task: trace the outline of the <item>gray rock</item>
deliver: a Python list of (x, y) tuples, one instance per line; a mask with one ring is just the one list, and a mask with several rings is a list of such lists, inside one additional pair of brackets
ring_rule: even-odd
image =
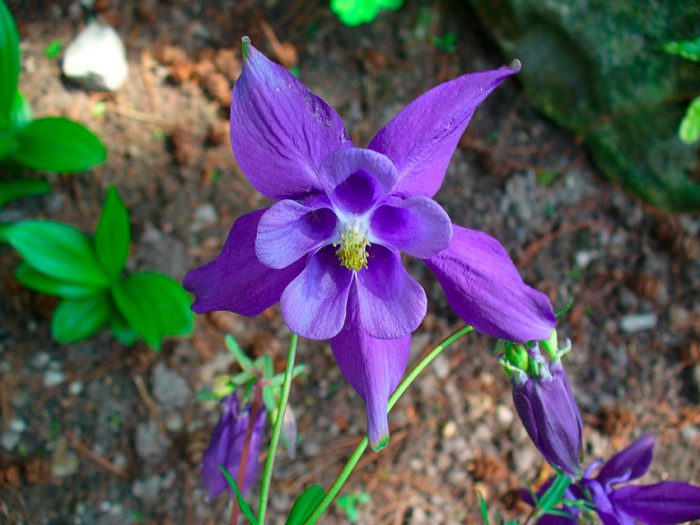
[(63, 73), (66, 77), (79, 83), (91, 89), (115, 91), (122, 86), (128, 75), (128, 66), (124, 44), (116, 31), (112, 28), (99, 23), (94, 22), (87, 25), (66, 48), (62, 67)]
[(65, 381), (65, 374), (59, 371), (55, 370), (48, 370), (44, 375), (44, 385), (48, 388), (53, 387), (59, 385)]
[(624, 332), (629, 333), (652, 329), (657, 325), (657, 316), (653, 313), (647, 313), (643, 314), (625, 315), (620, 320), (620, 327)]
[(171, 441), (161, 432), (156, 424), (152, 420), (144, 423), (139, 423), (136, 430), (136, 451), (141, 458), (150, 463), (157, 462), (166, 456), (171, 445)]
[(154, 368), (152, 375), (153, 395), (164, 406), (170, 408), (177, 408), (185, 406), (192, 398), (192, 392), (185, 378), (178, 373), (171, 370), (160, 361)]
[(205, 227), (216, 223), (218, 216), (215, 207), (211, 204), (207, 203), (200, 206), (195, 209), (193, 220), (190, 229), (193, 232), (201, 231)]
[(2, 434), (0, 438), (0, 443), (4, 449), (8, 451), (12, 451), (16, 447), (20, 440), (20, 434), (10, 431), (9, 431)]

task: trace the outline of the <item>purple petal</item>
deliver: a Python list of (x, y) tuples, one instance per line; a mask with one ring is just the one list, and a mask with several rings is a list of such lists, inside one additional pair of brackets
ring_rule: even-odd
[(411, 277), (403, 266), (397, 253), (376, 244), (369, 248), (368, 267), (357, 272), (359, 317), (362, 330), (373, 337), (381, 339), (395, 339), (409, 335), (418, 328), (427, 311), (427, 299), (423, 288)]
[(417, 258), (427, 258), (435, 255), (450, 245), (452, 238), (452, 225), (448, 215), (437, 203), (428, 197), (417, 196), (402, 200), (396, 199), (378, 207), (374, 212), (370, 220), (371, 242), (378, 242), (397, 249)]
[(372, 205), (391, 191), (397, 179), (396, 169), (393, 164), (386, 156), (371, 150), (358, 148), (344, 148), (331, 153), (323, 162), (319, 176), (326, 193), (337, 207), (350, 213), (359, 214), (369, 209)]
[(304, 263), (300, 261), (282, 270), (273, 270), (260, 263), (255, 252), (255, 242), (259, 222), (265, 210), (258, 210), (240, 217), (234, 224), (221, 253), (215, 260), (191, 271), (184, 277), (183, 286), (197, 297), (191, 308), (198, 313), (222, 310), (226, 310), (243, 315), (255, 316), (279, 301), (283, 291), (287, 286), (303, 269)]
[(310, 202), (301, 203), (291, 200), (283, 200), (276, 203), (266, 211), (259, 222), (255, 246), (257, 258), (265, 265), (271, 268), (280, 269), (285, 268), (308, 253), (314, 251), (322, 246), (330, 243), (335, 233), (337, 219), (333, 211), (329, 208), (330, 204), (326, 199), (317, 199)]
[(507, 77), (519, 71), (520, 63), (511, 66), (483, 72), (464, 75), (435, 87), (412, 102), (381, 130), (370, 143), (369, 148), (387, 155), (395, 164), (399, 174), (399, 180), (393, 191), (409, 195), (422, 195), (433, 196), (440, 187), (451, 157), (477, 106)]
[(338, 334), (345, 321), (348, 295), (353, 278), (352, 272), (340, 264), (333, 247), (329, 246), (320, 250), (310, 258), (307, 266), (295, 280), (291, 282), (282, 295), (281, 300), (281, 307), (283, 318), (291, 330), (301, 336), (311, 339), (328, 339)]
[(640, 521), (649, 525), (660, 525), (680, 523), (700, 519), (700, 487), (677, 481), (668, 481), (650, 485), (626, 486), (612, 492), (611, 499), (614, 505), (625, 513)]
[(525, 284), (505, 249), (498, 241), (484, 232), (464, 228), (454, 225), (452, 245), (435, 256), (424, 261), (434, 273), (445, 291), (447, 299), (453, 310), (465, 321), (478, 330), (490, 336), (518, 342), (548, 339), (556, 321), (550, 301), (545, 295)]
[(251, 183), (260, 193), (275, 200), (301, 195), (321, 190), (317, 175), (322, 160), (331, 152), (350, 143), (341, 118), (329, 105), (311, 92), (284, 68), (272, 62), (250, 44), (246, 36), (243, 40), (243, 70), (234, 87), (231, 110), (231, 142), (236, 160)]
[(331, 340), (332, 350), (342, 374), (365, 402), (367, 410), (368, 424), (368, 434), (371, 447), (376, 451), (381, 449), (388, 443), (389, 435), (387, 412), (387, 401), (399, 383), (407, 365), (410, 353), (410, 336), (393, 339), (375, 339), (361, 329), (360, 316), (356, 286), (353, 286), (348, 303), (348, 315), (344, 326), (338, 335)]
[(624, 482), (638, 478), (645, 474), (651, 464), (653, 457), (653, 450), (655, 438), (651, 435), (645, 435), (627, 447), (610, 458), (603, 466), (596, 478), (598, 482), (608, 487), (613, 484)]

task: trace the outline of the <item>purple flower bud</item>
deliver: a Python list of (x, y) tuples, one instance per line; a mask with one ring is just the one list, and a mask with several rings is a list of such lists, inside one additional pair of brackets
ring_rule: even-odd
[(566, 375), (560, 360), (547, 365), (538, 349), (534, 348), (533, 357), (537, 365), (537, 374), (530, 375), (525, 373), (513, 375), (513, 398), (516, 410), (531, 439), (548, 463), (570, 476), (577, 477), (581, 471), (580, 460), (582, 449), (582, 421)]
[(251, 404), (240, 410), (238, 399), (234, 393), (221, 400), (224, 411), (213, 431), (208, 448), (202, 457), (201, 466), (201, 471), (203, 482), (213, 500), (223, 491), (229, 488), (227, 481), (217, 466), (222, 465), (227, 468), (234, 480), (238, 483), (240, 466), (245, 454), (245, 473), (240, 488), (243, 493), (247, 492), (254, 484), (259, 467), (258, 457), (260, 453), (266, 418), (266, 412), (263, 404), (253, 411)]

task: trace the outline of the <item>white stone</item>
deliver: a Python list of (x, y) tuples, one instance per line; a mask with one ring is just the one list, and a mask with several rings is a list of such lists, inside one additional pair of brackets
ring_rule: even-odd
[(645, 314), (639, 314), (623, 316), (620, 320), (620, 327), (624, 332), (631, 333), (654, 328), (657, 323), (657, 316), (653, 313), (647, 313)]
[(90, 88), (104, 90), (115, 91), (122, 86), (128, 75), (128, 66), (124, 44), (116, 31), (112, 28), (99, 23), (94, 22), (87, 25), (68, 46), (64, 56), (62, 68), (65, 76)]
[(44, 385), (48, 388), (59, 385), (65, 381), (65, 374), (59, 371), (55, 370), (48, 370), (44, 375)]

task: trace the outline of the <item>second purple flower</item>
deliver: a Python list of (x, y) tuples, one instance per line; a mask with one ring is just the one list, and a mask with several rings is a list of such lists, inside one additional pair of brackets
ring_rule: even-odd
[(280, 301), (283, 318), (292, 331), (310, 339), (329, 339), (342, 373), (367, 404), (370, 442), (374, 450), (382, 447), (388, 439), (387, 400), (400, 381), (408, 361), (411, 334), (420, 324), (428, 308), (425, 291), (403, 268), (400, 252), (423, 260), (435, 274), (456, 314), (487, 335), (515, 341), (546, 339), (555, 323), (552, 306), (544, 295), (525, 284), (503, 246), (487, 234), (453, 225), (445, 211), (431, 199), (441, 186), (449, 160), (476, 107), (506, 78), (519, 70), (519, 65), (465, 75), (432, 89), (411, 103), (377, 134), (367, 149), (353, 147), (339, 115), (283, 68), (267, 59), (243, 38), (244, 66), (233, 92), (231, 114), (231, 142), (239, 165), (256, 190), (276, 202), (269, 208), (252, 212), (236, 220), (220, 257), (186, 275), (185, 287), (196, 295), (195, 312), (222, 310), (253, 316)]

